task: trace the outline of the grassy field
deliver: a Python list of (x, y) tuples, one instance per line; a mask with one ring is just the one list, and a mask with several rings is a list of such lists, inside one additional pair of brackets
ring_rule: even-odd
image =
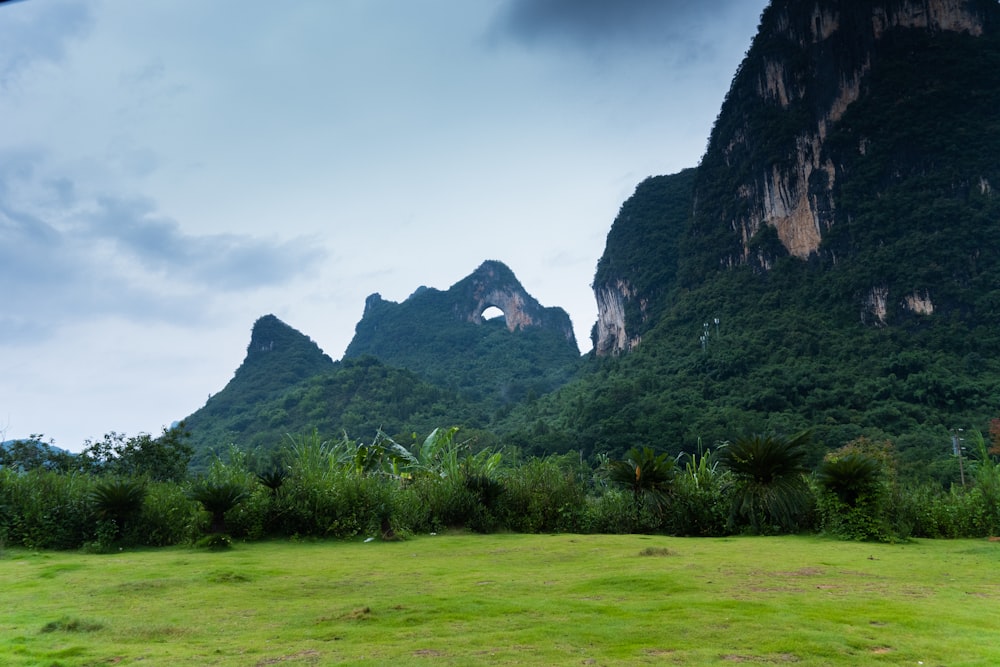
[(1000, 544), (983, 540), (926, 541), (897, 545), (843, 543), (812, 537), (688, 539), (643, 536), (539, 535), (457, 535), (420, 537), (400, 542), (251, 543), (221, 553), (178, 548), (100, 555), (5, 550), (0, 558), (0, 665), (327, 665), (331, 664), (476, 665), (796, 664), (801, 665), (1000, 665)]

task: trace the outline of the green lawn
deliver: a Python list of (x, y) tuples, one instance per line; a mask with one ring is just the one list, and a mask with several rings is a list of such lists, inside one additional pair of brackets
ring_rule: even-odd
[(801, 665), (1000, 665), (1000, 544), (983, 540), (925, 541), (890, 546), (836, 542), (814, 537), (688, 539), (642, 536), (457, 534), (421, 537), (399, 542), (250, 543), (222, 553), (173, 548), (104, 555), (6, 550), (0, 558), (0, 665), (325, 665), (329, 664), (472, 665), (796, 664)]

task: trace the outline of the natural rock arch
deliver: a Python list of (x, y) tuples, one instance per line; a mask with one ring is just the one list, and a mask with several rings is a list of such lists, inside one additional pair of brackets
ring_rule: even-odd
[(489, 304), (480, 314), (481, 321), (489, 321), (502, 318), (505, 322), (506, 318), (506, 313), (498, 306), (491, 304)]

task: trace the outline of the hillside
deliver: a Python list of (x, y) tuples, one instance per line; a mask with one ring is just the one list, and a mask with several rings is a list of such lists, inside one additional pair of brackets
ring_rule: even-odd
[(604, 357), (587, 376), (507, 423), (513, 441), (535, 450), (570, 441), (588, 451), (619, 451), (641, 441), (676, 451), (761, 431), (791, 432), (810, 427), (817, 434), (816, 454), (862, 434), (893, 439), (911, 465), (943, 478), (950, 474), (950, 430), (981, 427), (1000, 409), (1000, 335), (992, 324), (1000, 313), (1000, 205), (994, 191), (1000, 175), (1000, 86), (992, 73), (1000, 66), (1000, 8), (996, 2), (775, 2), (763, 13), (760, 28), (724, 102), (698, 169), (645, 181), (623, 206), (609, 234), (593, 283), (601, 315), (594, 331), (595, 351)]
[[(349, 432), (363, 438), (379, 424), (395, 434), (455, 423), (533, 455), (568, 451), (615, 456), (638, 444), (678, 454), (748, 434), (814, 432), (812, 464), (826, 451), (860, 436), (893, 440), (908, 473), (947, 482), (958, 477), (950, 439), (956, 429), (982, 428), (1000, 409), (1000, 213), (1000, 5), (994, 0), (879, 0), (851, 4), (828, 0), (774, 0), (761, 16), (760, 27), (721, 107), (700, 165), (676, 174), (647, 178), (620, 207), (592, 282), (599, 313), (592, 332), (593, 354), (580, 360), (566, 312), (538, 305), (504, 264), (490, 260), (446, 291), (422, 287), (400, 304), (371, 295), (343, 361), (332, 363), (301, 334), (296, 345), (263, 349), (272, 338), (254, 331), (246, 360), (230, 385), (190, 419), (206, 442), (272, 443), (285, 431)], [(483, 318), (492, 305), (504, 312), (502, 318)]]
[[(333, 362), (311, 339), (269, 314), (254, 323), (245, 359), (225, 388), (185, 420), (196, 453), (195, 466), (202, 466), (211, 453), (234, 443), (246, 449), (273, 451), (292, 437), (318, 430), (324, 437), (372, 438), (379, 428), (405, 442), (414, 433), (426, 433), (442, 425), (462, 424), (466, 434), (486, 444), (494, 442), (492, 434), (480, 431), (519, 402), (536, 398), (566, 383), (582, 364), (568, 315), (560, 308), (544, 308), (525, 291), (509, 267), (491, 260), (446, 291), (422, 287), (401, 305), (386, 301), (376, 294), (369, 297), (355, 336), (341, 361)], [(488, 307), (502, 308), (503, 317), (482, 318)]]

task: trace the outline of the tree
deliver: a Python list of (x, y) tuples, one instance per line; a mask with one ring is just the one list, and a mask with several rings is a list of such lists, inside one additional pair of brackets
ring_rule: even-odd
[(226, 534), (225, 514), (247, 497), (248, 492), (245, 486), (236, 480), (202, 480), (191, 488), (187, 496), (201, 504), (205, 511), (211, 514), (211, 521), (210, 532), (214, 534)]
[(730, 528), (734, 528), (739, 521), (745, 521), (752, 533), (761, 533), (773, 527), (785, 530), (795, 529), (801, 516), (808, 506), (810, 494), (804, 475), (806, 471), (804, 462), (807, 455), (806, 446), (811, 437), (807, 431), (788, 438), (756, 435), (739, 439), (721, 448), (720, 458), (731, 474), (727, 484), (732, 495), (732, 502), (729, 520)]
[(635, 511), (635, 527), (639, 526), (643, 507), (648, 508), (660, 517), (665, 509), (675, 471), (675, 461), (666, 454), (658, 454), (649, 446), (640, 448), (634, 447), (627, 452), (624, 459), (608, 462), (606, 476), (608, 481), (631, 492)]
[(77, 463), (76, 455), (54, 446), (52, 441), (44, 442), (42, 434), (32, 434), (26, 439), (15, 440), (0, 445), (0, 467), (7, 468), (21, 472), (26, 472), (31, 470), (42, 469), (60, 472), (67, 472), (73, 469)]
[(147, 491), (144, 480), (132, 478), (122, 478), (117, 477), (100, 480), (91, 491), (91, 497), (96, 507), (98, 516), (102, 519), (113, 523), (116, 537), (124, 535), (130, 526), (131, 521), (138, 515), (141, 510)]
[(153, 481), (181, 481), (187, 477), (189, 463), (193, 455), (193, 448), (185, 441), (189, 434), (182, 422), (175, 427), (164, 428), (160, 438), (154, 438), (145, 432), (130, 438), (124, 434), (110, 432), (99, 442), (88, 441), (81, 455), (87, 468), (93, 472), (130, 477), (144, 476)]

